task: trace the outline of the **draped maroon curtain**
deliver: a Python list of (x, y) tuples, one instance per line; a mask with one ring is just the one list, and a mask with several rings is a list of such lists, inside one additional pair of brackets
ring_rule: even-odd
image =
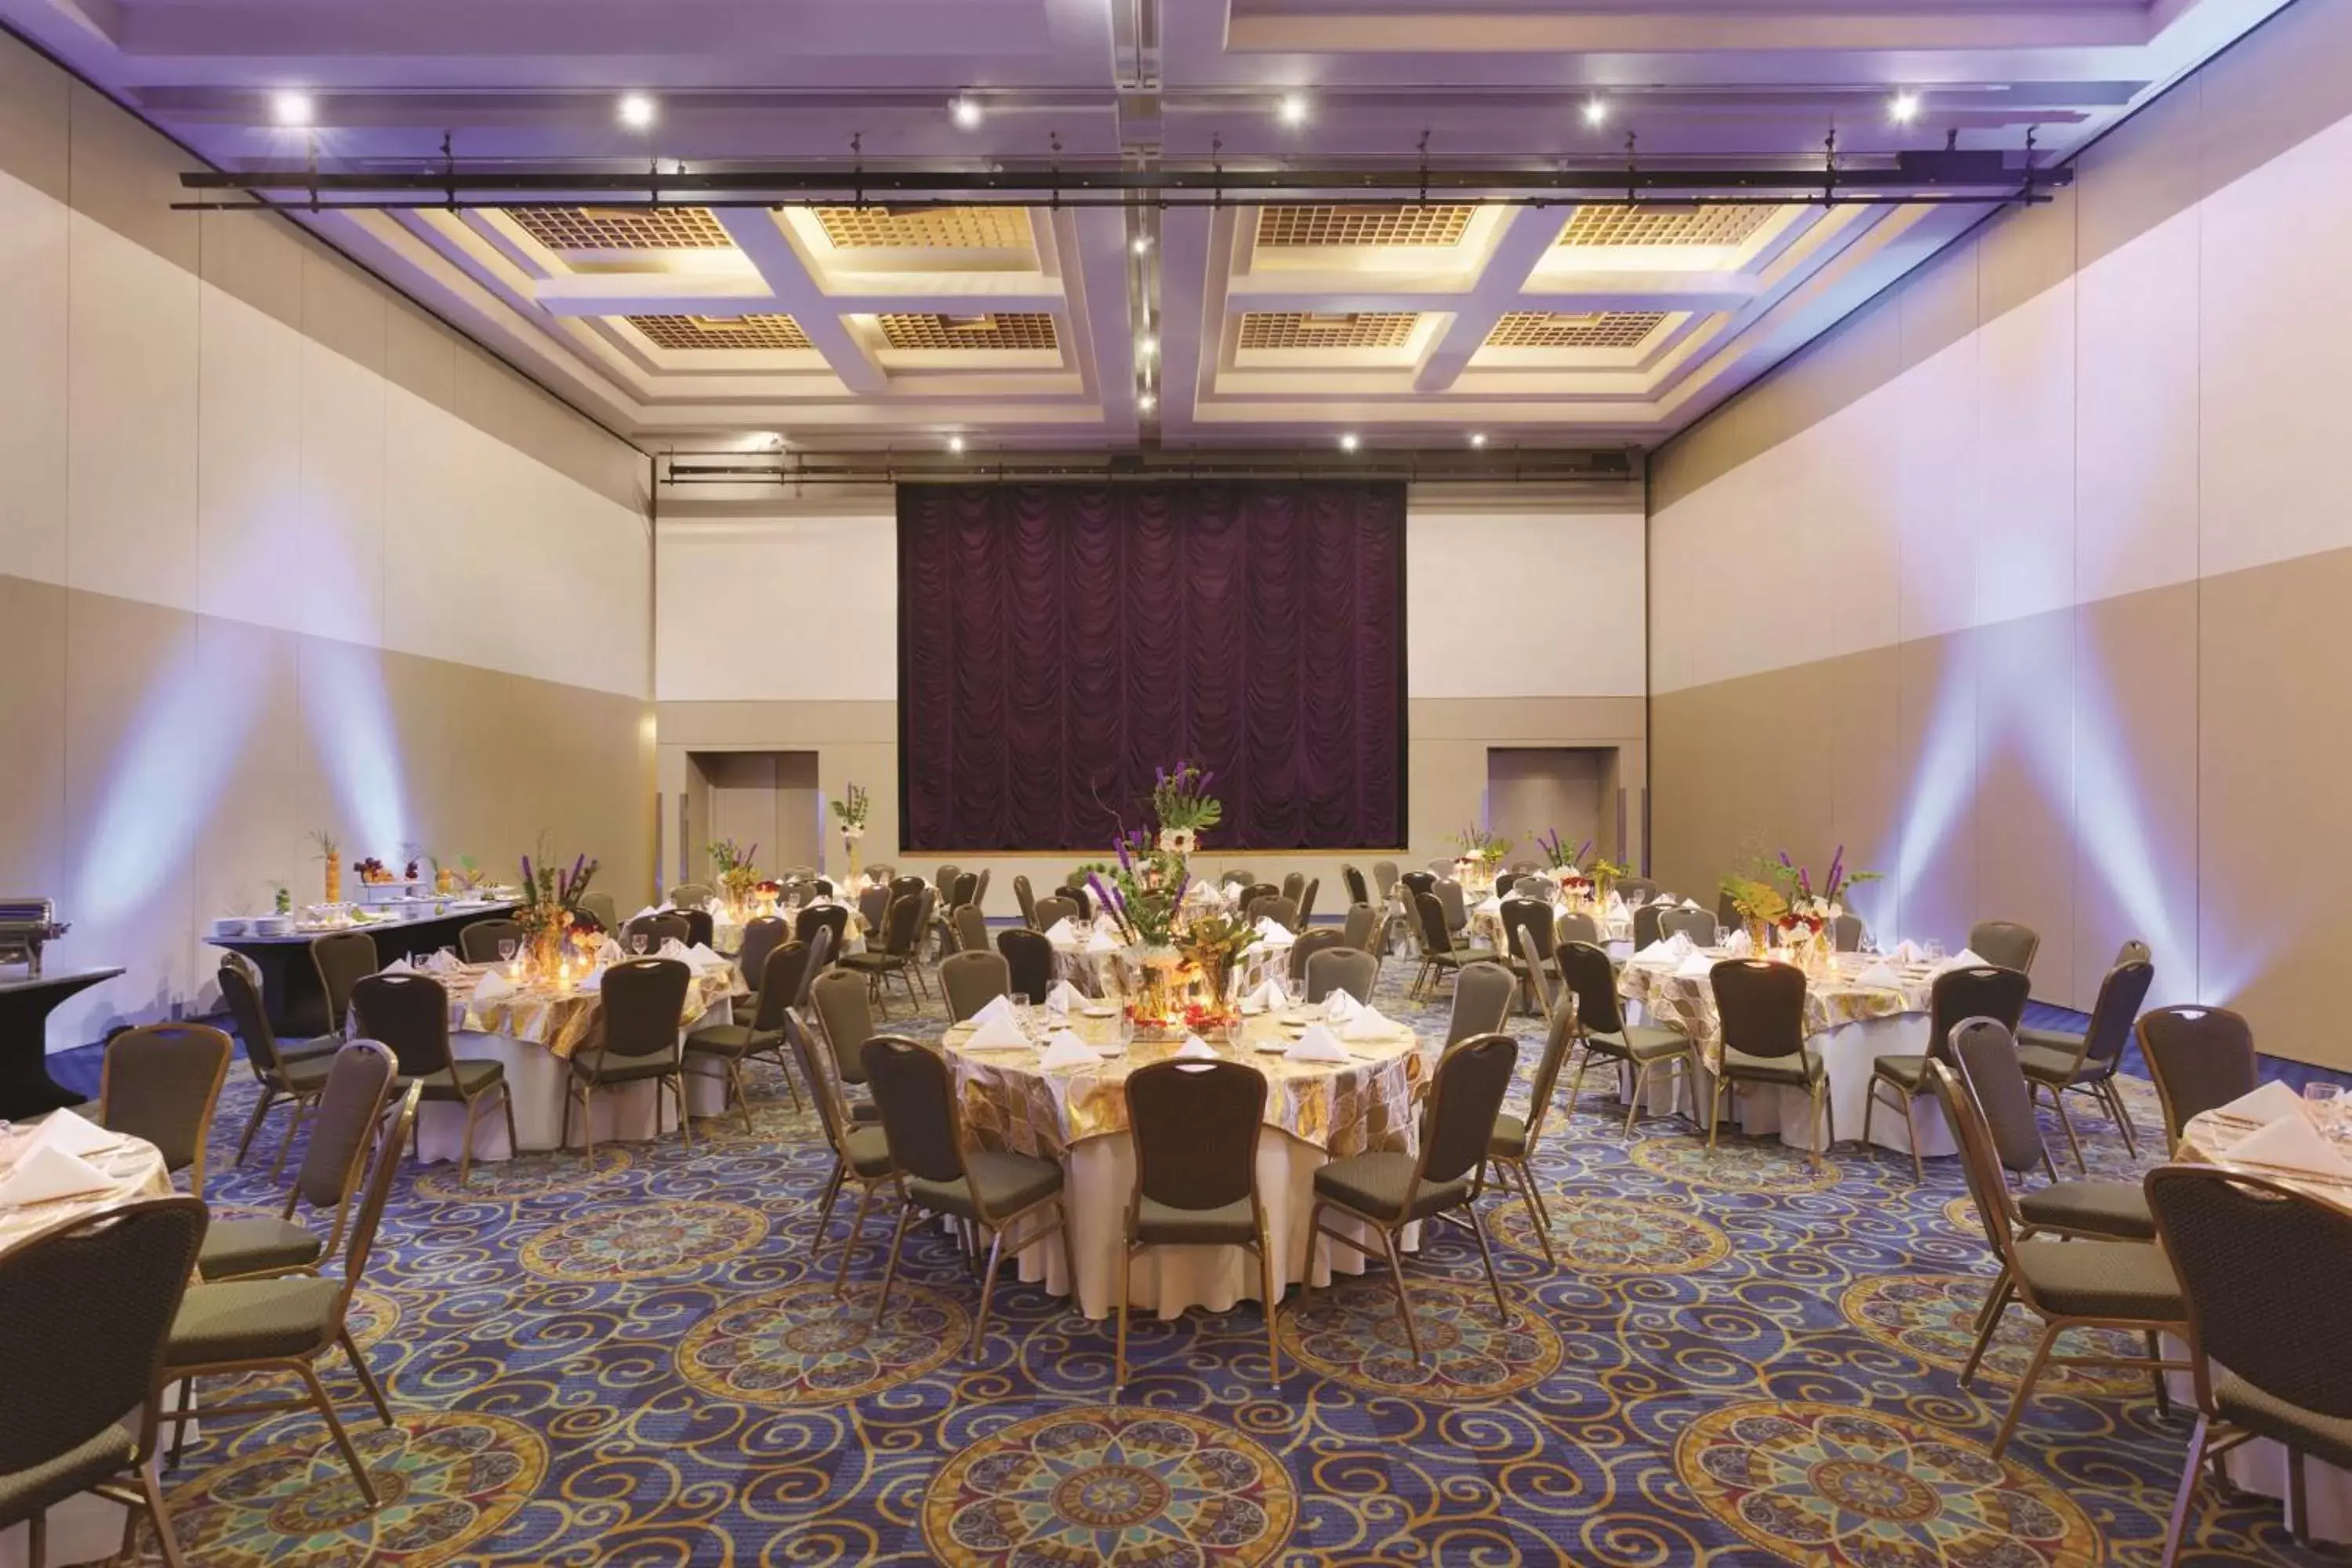
[(1376, 848), (1402, 843), (1404, 814), (1404, 489), (1401, 483), (1183, 483), (898, 487), (901, 835), (907, 850), (1102, 850), (1114, 836), (1113, 811), (1139, 822), (1157, 769), (1189, 756), (1214, 771), (1224, 822), (1206, 837), (1212, 849)]

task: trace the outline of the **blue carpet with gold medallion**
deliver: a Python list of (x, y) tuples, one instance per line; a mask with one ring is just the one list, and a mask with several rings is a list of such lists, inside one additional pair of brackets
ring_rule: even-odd
[[(699, 1122), (692, 1153), (676, 1139), (478, 1167), (467, 1186), (445, 1164), (403, 1174), (355, 1313), (358, 1338), (394, 1399), (396, 1426), (377, 1426), (348, 1373), (331, 1360), (327, 1377), (387, 1500), (369, 1515), (316, 1418), (303, 1415), (212, 1426), (168, 1479), (189, 1562), (205, 1568), (478, 1563), (665, 1568), (938, 1563), (988, 1568), (1194, 1568), (1250, 1564), (1834, 1564), (1857, 1568), (2064, 1568), (2154, 1562), (2187, 1434), (2129, 1373), (2056, 1369), (2002, 1463), (1986, 1451), (2032, 1342), (2019, 1310), (1972, 1391), (1956, 1378), (1991, 1268), (1953, 1161), (1916, 1187), (1907, 1158), (1843, 1144), (1820, 1167), (1776, 1142), (1727, 1139), (1711, 1162), (1686, 1121), (1650, 1120), (1624, 1138), (1612, 1085), (1594, 1089), (1536, 1152), (1559, 1265), (1549, 1268), (1521, 1204), (1486, 1205), (1513, 1312), (1499, 1324), (1468, 1236), (1440, 1226), (1407, 1271), (1430, 1360), (1409, 1357), (1384, 1277), (1354, 1278), (1282, 1313), (1283, 1386), (1270, 1390), (1259, 1308), (1134, 1324), (1129, 1388), (1111, 1398), (1111, 1333), (1006, 1273), (982, 1360), (964, 1357), (978, 1286), (950, 1240), (923, 1232), (884, 1324), (868, 1322), (888, 1226), (871, 1225), (844, 1301), (811, 1256), (815, 1202), (829, 1163), (812, 1117), (793, 1110), (773, 1074), (761, 1079), (751, 1134), (734, 1118)], [(2273, 1504), (2206, 1493), (2185, 1562), (2303, 1563)], [(216, 1206), (274, 1208), (265, 1157), (227, 1169), (251, 1083), (225, 1101), (215, 1139)], [(2137, 1168), (2110, 1128), (2081, 1111), (2095, 1174)], [(1404, 1004), (1391, 963), (1380, 1005), (1442, 1034), (1444, 1012)], [(2140, 1127), (2159, 1125), (2152, 1089), (2128, 1085)], [(1522, 1076), (1541, 1037), (1523, 1021)]]

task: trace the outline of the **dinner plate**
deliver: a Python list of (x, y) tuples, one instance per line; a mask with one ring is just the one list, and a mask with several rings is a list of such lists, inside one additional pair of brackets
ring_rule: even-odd
[(1085, 1006), (1081, 1009), (1083, 1016), (1093, 1017), (1111, 1017), (1117, 1016), (1117, 1009), (1112, 1006), (1097, 1004)]
[(1261, 1038), (1252, 1043), (1252, 1049), (1263, 1054), (1279, 1054), (1288, 1051), (1290, 1041), (1276, 1038)]

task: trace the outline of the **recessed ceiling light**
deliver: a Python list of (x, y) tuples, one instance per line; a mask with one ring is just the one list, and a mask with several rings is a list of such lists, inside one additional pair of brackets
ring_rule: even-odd
[(1609, 104), (1598, 95), (1587, 100), (1582, 109), (1582, 119), (1589, 127), (1599, 127), (1605, 123), (1609, 116)]
[(1295, 92), (1284, 95), (1278, 106), (1278, 114), (1281, 123), (1289, 127), (1304, 126), (1309, 116), (1309, 104), (1305, 95)]
[(1138, 234), (1131, 242), (1131, 252), (1138, 257), (1145, 256), (1152, 247), (1150, 236)]
[(1355, 432), (1342, 433), (1339, 439), (1339, 446), (1342, 451), (1351, 453), (1359, 450), (1360, 439)]
[(967, 131), (977, 129), (982, 121), (983, 112), (979, 101), (968, 96), (959, 96), (950, 105), (951, 119), (958, 128)]
[(1898, 124), (1909, 124), (1916, 119), (1922, 107), (1918, 93), (1906, 90), (1897, 92), (1889, 101), (1889, 118)]
[(651, 127), (658, 115), (655, 100), (643, 93), (632, 92), (622, 96), (618, 102), (616, 111), (620, 123), (628, 129), (643, 131)]
[(1137, 406), (1139, 412), (1150, 413), (1156, 407), (1156, 395), (1147, 388), (1139, 393), (1137, 401)]
[(1468, 437), (1468, 443), (1474, 448), (1483, 448), (1486, 444), (1487, 437), (1482, 432), (1472, 432)]
[(306, 128), (313, 124), (314, 103), (309, 93), (299, 90), (288, 89), (274, 93), (271, 100), (272, 117), (278, 126), (291, 128)]
[(966, 449), (966, 440), (960, 434), (948, 437), (947, 447), (950, 454), (961, 455)]
[(1139, 340), (1138, 348), (1141, 356), (1148, 359), (1156, 355), (1160, 345), (1156, 335), (1146, 333)]

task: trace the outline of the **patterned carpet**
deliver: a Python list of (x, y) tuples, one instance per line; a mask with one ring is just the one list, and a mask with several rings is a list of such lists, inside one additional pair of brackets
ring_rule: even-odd
[[(814, 1202), (829, 1163), (814, 1127), (766, 1077), (751, 1136), (733, 1119), (699, 1123), (692, 1155), (673, 1140), (478, 1168), (469, 1188), (446, 1164), (403, 1175), (360, 1304), (359, 1337), (396, 1405), (396, 1427), (377, 1427), (340, 1363), (327, 1376), (388, 1501), (367, 1516), (316, 1418), (299, 1415), (208, 1430), (170, 1480), (189, 1562), (210, 1568), (259, 1565), (950, 1563), (1027, 1568), (1391, 1563), (1850, 1564), (1856, 1568), (2056, 1568), (2154, 1562), (2186, 1437), (2130, 1376), (2074, 1368), (2047, 1381), (2006, 1464), (1985, 1454), (2031, 1341), (2020, 1311), (1972, 1393), (1955, 1378), (1990, 1267), (1951, 1161), (1915, 1188), (1907, 1158), (1843, 1145), (1822, 1168), (1778, 1144), (1729, 1137), (1710, 1164), (1686, 1122), (1650, 1121), (1623, 1139), (1613, 1089), (1593, 1090), (1537, 1152), (1560, 1267), (1548, 1268), (1521, 1205), (1488, 1205), (1513, 1312), (1498, 1325), (1468, 1236), (1440, 1226), (1408, 1271), (1431, 1363), (1408, 1357), (1383, 1279), (1352, 1279), (1283, 1313), (1284, 1384), (1270, 1393), (1258, 1307), (1135, 1326), (1129, 1388), (1110, 1399), (1111, 1332), (1006, 1274), (981, 1363), (963, 1359), (978, 1287), (947, 1239), (916, 1243), (887, 1323), (868, 1326), (887, 1226), (872, 1226), (845, 1304), (810, 1258)], [(2304, 1563), (2270, 1504), (2222, 1505), (2207, 1494), (2188, 1563)], [(215, 1187), (226, 1206), (272, 1207), (281, 1193), (258, 1156)], [(2095, 1173), (2133, 1169), (2118, 1137), (2083, 1114)], [(222, 1110), (215, 1169), (225, 1169), (252, 1093), (241, 1083)], [(1442, 1032), (1444, 1014), (1403, 1004), (1391, 963), (1380, 1005)], [(2132, 1083), (2139, 1125), (2158, 1124), (2153, 1090)], [(1523, 1071), (1541, 1041), (1524, 1024)]]

